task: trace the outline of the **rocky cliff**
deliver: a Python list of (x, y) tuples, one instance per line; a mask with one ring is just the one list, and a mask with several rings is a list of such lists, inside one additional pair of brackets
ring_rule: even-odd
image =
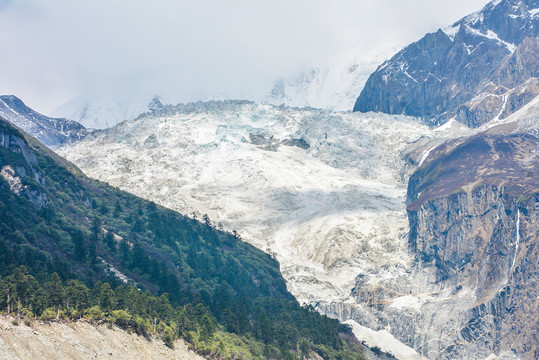
[(435, 274), (431, 281), (443, 289), (452, 290), (457, 297), (463, 294), (471, 295), (472, 300), (447, 320), (454, 324), (453, 333), (444, 334), (453, 340), (452, 344), (446, 343), (446, 347), (429, 344), (420, 350), (425, 354), (432, 354), (432, 349), (442, 358), (457, 358), (463, 354), (475, 353), (487, 355), (491, 352), (498, 354), (504, 352), (511, 351), (527, 359), (535, 359), (539, 354), (537, 346), (538, 303), (537, 233), (538, 220), (536, 208), (539, 203), (537, 192), (528, 197), (515, 196), (509, 188), (494, 186), (480, 186), (469, 193), (465, 192), (426, 202), (416, 211), (409, 211), (412, 229), (411, 246), (415, 249), (419, 268), (430, 270)]
[(384, 339), (381, 345), (389, 345), (397, 340), (402, 344), (391, 347), (390, 352), (402, 359), (483, 359), (536, 359), (539, 355), (537, 346), (539, 318), (538, 287), (538, 237), (539, 183), (537, 176), (539, 141), (537, 137), (537, 100), (504, 121), (474, 134), (437, 144), (426, 150), (421, 165), (411, 176), (408, 188), (407, 210), (410, 224), (408, 259), (375, 273), (367, 271), (358, 275), (349, 302), (317, 303), (317, 310), (340, 319), (354, 319), (360, 326), (358, 331), (371, 334), (374, 339)]
[[(41, 172), (36, 169), (37, 160), (35, 156), (29, 148), (25, 140), (21, 137), (17, 136), (11, 132), (0, 121), (0, 148), (6, 149), (9, 157), (9, 152), (22, 155), (24, 163), (20, 162), (8, 163), (0, 156), (0, 178), (3, 178), (9, 186), (11, 191), (16, 194), (27, 198), (40, 208), (47, 205), (49, 202), (48, 197), (41, 187), (44, 181)], [(22, 180), (27, 176), (26, 180)]]
[(497, 0), (489, 3), (480, 11), (464, 18), (448, 28), (427, 35), (420, 40), (408, 46), (380, 66), (369, 78), (354, 107), (354, 111), (377, 111), (392, 114), (404, 114), (421, 117), (440, 125), (453, 118), (471, 127), (477, 127), (495, 118), (504, 118), (517, 110), (539, 94), (537, 75), (539, 70), (537, 37), (539, 28), (538, 13), (538, 0)]
[[(513, 352), (523, 358), (535, 359), (539, 356), (537, 327), (539, 323), (538, 284), (538, 233), (539, 185), (537, 170), (539, 163), (536, 153), (539, 143), (537, 137), (529, 133), (507, 133), (509, 128), (502, 126), (469, 138), (453, 148), (451, 144), (440, 155), (432, 158), (411, 177), (408, 192), (410, 203), (408, 210), (410, 225), (410, 246), (415, 256), (417, 271), (431, 271), (434, 276), (430, 281), (441, 289), (451, 290), (455, 295), (467, 294), (472, 301), (455, 313), (450, 321), (454, 323), (454, 332), (446, 335), (455, 342), (437, 351), (440, 357), (454, 358), (456, 354), (471, 352), (479, 354)], [(423, 346), (424, 353), (431, 353)]]

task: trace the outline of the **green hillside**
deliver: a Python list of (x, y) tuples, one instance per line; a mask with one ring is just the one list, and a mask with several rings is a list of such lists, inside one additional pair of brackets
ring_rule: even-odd
[(87, 178), (74, 166), (0, 119), (0, 310), (29, 319), (40, 318), (48, 321), (57, 319), (76, 320), (82, 317), (95, 321), (106, 321), (147, 336), (159, 334), (169, 346), (177, 336), (186, 339), (199, 353), (212, 358), (302, 358), (313, 350), (326, 359), (361, 359), (361, 350), (353, 342), (350, 330), (336, 321), (320, 315), (311, 308), (301, 307), (287, 291), (277, 262), (265, 253), (243, 242), (231, 234), (212, 228), (208, 222), (194, 220), (99, 182)]

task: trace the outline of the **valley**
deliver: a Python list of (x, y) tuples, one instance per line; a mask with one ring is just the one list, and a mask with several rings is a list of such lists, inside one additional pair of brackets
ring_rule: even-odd
[[(343, 321), (358, 317), (349, 314), (363, 310), (371, 320), (370, 327), (379, 330), (381, 326), (373, 309), (359, 307), (354, 302), (364, 297), (355, 293), (359, 278), (369, 284), (381, 284), (396, 279), (409, 285), (414, 255), (408, 249), (408, 220), (406, 212), (406, 180), (432, 147), (450, 138), (470, 133), (466, 128), (455, 124), (436, 130), (430, 129), (416, 119), (375, 114), (342, 113), (317, 110), (297, 110), (247, 102), (225, 101), (173, 106), (88, 137), (75, 145), (62, 148), (60, 152), (89, 175), (167, 207), (198, 218), (208, 217), (215, 226), (238, 232), (242, 239), (273, 255), (280, 263), (288, 288), (301, 303), (311, 304), (321, 311)], [(391, 300), (398, 312), (420, 307), (419, 300), (404, 297)]]
[[(447, 185), (438, 185), (430, 190), (412, 190), (420, 169), (432, 167), (436, 160), (483, 133), (527, 139), (515, 143), (521, 154), (537, 145), (535, 116), (536, 101), (510, 117), (473, 130), (454, 121), (438, 128), (429, 128), (416, 119), (398, 116), (292, 109), (241, 101), (220, 101), (173, 106), (90, 136), (78, 143), (61, 149), (61, 153), (90, 175), (120, 188), (197, 218), (207, 219), (218, 227), (237, 232), (243, 239), (275, 257), (279, 262), (288, 288), (301, 303), (310, 304), (322, 313), (343, 321), (353, 321), (356, 337), (403, 359), (452, 358), (477, 354), (490, 355), (495, 349), (475, 340), (494, 325), (503, 314), (493, 313), (488, 321), (476, 313), (479, 302), (499, 301), (483, 294), (504, 289), (508, 284), (484, 279), (477, 269), (469, 269), (471, 278), (440, 277), (438, 261), (433, 265), (423, 261), (417, 247), (411, 245), (417, 226), (432, 227), (428, 223), (442, 224), (440, 219), (414, 220), (418, 195), (426, 195), (424, 202), (449, 196), (460, 188), (472, 196), (471, 189), (477, 188), (483, 173), (494, 174), (485, 178), (485, 184), (504, 182), (506, 186), (523, 180), (531, 198), (529, 205), (512, 205), (502, 227), (507, 234), (507, 247), (515, 246), (514, 206), (535, 208), (533, 194), (539, 186), (534, 178), (514, 176), (489, 170), (480, 146), (476, 155), (480, 173), (447, 177), (458, 184), (440, 193)], [(475, 241), (487, 248), (497, 241), (499, 231), (491, 226), (503, 212), (472, 226), (487, 232)], [(501, 170), (509, 163), (527, 165), (526, 175), (538, 164), (536, 156), (506, 159), (510, 152), (496, 155)], [(537, 226), (532, 216), (526, 220), (530, 245), (538, 241), (532, 230)], [(451, 262), (469, 262), (469, 255), (457, 255)], [(460, 238), (470, 231), (442, 230)], [(517, 257), (507, 249), (503, 251), (506, 262)], [(475, 325), (471, 336), (466, 329), (479, 318), (483, 325)], [(482, 211), (501, 206), (488, 202)], [(418, 234), (425, 242), (434, 235)], [(457, 205), (444, 205), (450, 213)], [(471, 204), (469, 209), (457, 210), (476, 212)]]
[[(4, 293), (0, 300), (0, 348), (7, 358), (54, 357), (50, 344), (68, 340), (82, 351), (62, 352), (60, 356), (88, 358), (120, 353), (117, 343), (127, 343), (149, 357), (205, 356), (210, 359), (276, 359), (527, 360), (539, 358), (539, 155), (539, 4), (537, 0), (492, 0), (478, 10), (399, 49), (380, 44), (373, 55), (344, 56), (329, 66), (304, 67), (276, 80), (266, 95), (239, 101), (221, 96), (202, 101), (210, 89), (198, 92), (201, 101), (172, 105), (138, 86), (151, 78), (133, 78), (133, 86), (117, 98), (103, 90), (83, 93), (56, 109), (54, 118), (35, 111), (14, 95), (0, 95), (0, 289)], [(37, 331), (16, 321), (33, 317)], [(232, 76), (226, 69), (215, 78)], [(78, 290), (88, 296), (81, 303)]]

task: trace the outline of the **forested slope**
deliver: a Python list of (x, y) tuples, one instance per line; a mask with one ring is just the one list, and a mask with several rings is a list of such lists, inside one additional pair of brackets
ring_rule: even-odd
[(243, 242), (231, 234), (212, 228), (208, 221), (193, 220), (97, 181), (89, 180), (75, 167), (4, 121), (0, 119), (0, 310), (29, 318), (39, 317), (45, 320), (89, 318), (95, 321), (108, 321), (145, 335), (158, 334), (170, 345), (176, 337), (184, 337), (200, 353), (210, 357), (293, 358), (315, 351), (324, 358), (360, 358), (360, 350), (342, 338), (350, 338), (348, 329), (337, 322), (299, 305), (287, 291), (277, 262), (261, 251)]

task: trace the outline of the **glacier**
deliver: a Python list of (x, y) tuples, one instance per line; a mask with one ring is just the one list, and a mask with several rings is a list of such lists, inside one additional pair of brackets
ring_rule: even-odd
[[(406, 212), (407, 185), (410, 175), (436, 151), (438, 146), (452, 139), (455, 144), (479, 132), (511, 131), (537, 134), (537, 98), (506, 119), (498, 119), (477, 129), (471, 129), (453, 120), (437, 128), (428, 127), (420, 120), (408, 116), (291, 108), (238, 100), (200, 102), (166, 107), (123, 122), (112, 128), (90, 134), (80, 142), (66, 145), (58, 151), (88, 175), (195, 218), (208, 219), (217, 227), (238, 234), (241, 238), (270, 254), (278, 260), (289, 291), (302, 303), (311, 305), (320, 312), (350, 324), (359, 340), (371, 347), (377, 347), (401, 359), (446, 358), (452, 358), (452, 348), (477, 301), (475, 284), (466, 284), (458, 287), (436, 281), (436, 267), (420, 267), (409, 245), (409, 219)], [(515, 358), (512, 353), (490, 354), (490, 345), (477, 341), (459, 355), (475, 358)]]
[[(115, 127), (90, 135), (82, 141), (62, 148), (59, 152), (90, 176), (190, 216), (201, 219), (207, 216), (214, 225), (232, 232), (236, 231), (244, 240), (271, 254), (279, 261), (289, 289), (299, 302), (315, 306), (319, 311), (341, 319), (371, 319), (365, 325), (379, 332), (378, 314), (352, 314), (372, 311), (356, 303), (358, 281), (362, 279), (369, 284), (399, 283), (401, 287), (409, 286), (413, 255), (408, 251), (407, 237), (409, 229), (405, 207), (407, 178), (433, 147), (449, 138), (467, 134), (470, 130), (462, 126), (448, 126), (438, 129), (429, 128), (416, 118), (375, 113), (349, 113), (310, 109), (296, 109), (244, 101), (212, 101), (173, 106), (119, 124)], [(419, 313), (423, 304), (433, 299), (427, 293), (414, 295), (404, 294), (393, 301), (394, 313), (414, 311)], [(392, 351), (399, 354), (414, 351), (401, 344)], [(390, 350), (396, 341), (393, 337), (383, 348)], [(367, 331), (355, 331), (362, 340)], [(416, 277), (422, 283), (427, 275)], [(415, 353), (411, 358), (422, 358)]]
[[(384, 266), (395, 268), (403, 264), (402, 253), (406, 253), (407, 218), (405, 211), (406, 175), (410, 168), (403, 159), (404, 152), (435, 134), (415, 119), (403, 117), (397, 120), (385, 115), (342, 114), (313, 110), (295, 110), (246, 102), (206, 102), (184, 114), (169, 108), (170, 114), (158, 114), (122, 123), (60, 152), (91, 176), (185, 214), (201, 218), (204, 214), (228, 231), (235, 230), (247, 241), (278, 258), (290, 289), (300, 302), (345, 300), (353, 287), (357, 274)], [(286, 139), (301, 139), (310, 145), (308, 149), (281, 144)]]

